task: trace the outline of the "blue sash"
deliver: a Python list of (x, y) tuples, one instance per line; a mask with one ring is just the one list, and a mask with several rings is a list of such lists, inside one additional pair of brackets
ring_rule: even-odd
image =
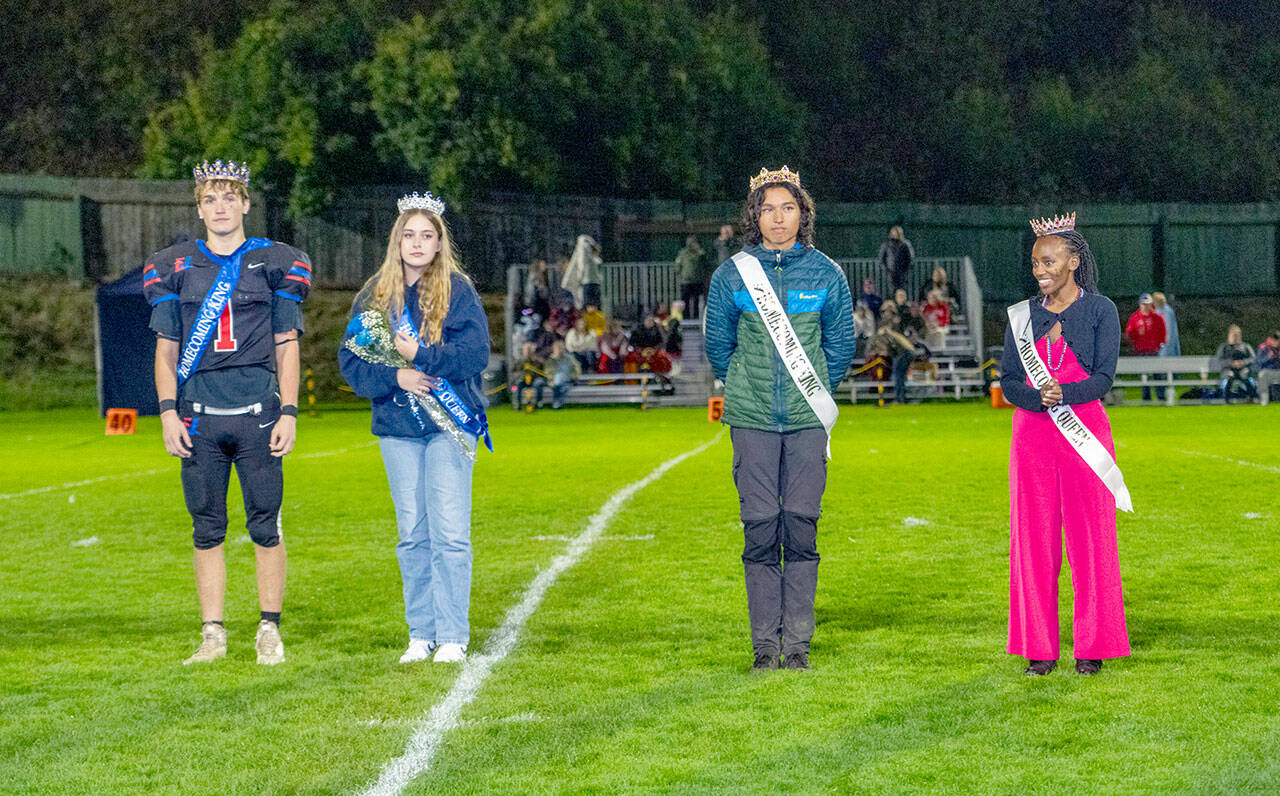
[[(460, 428), (473, 436), (483, 439), (488, 450), (492, 453), (493, 447), (488, 428), (487, 416), (482, 409), (477, 415), (473, 415), (447, 379), (437, 376), (440, 387), (432, 389), (432, 394)], [(396, 330), (404, 332), (421, 345), (419, 333), (411, 322), (406, 308), (396, 324)], [(415, 368), (422, 369), (415, 364)]]
[(221, 315), (230, 301), (232, 293), (239, 279), (243, 255), (252, 250), (272, 245), (270, 240), (259, 238), (249, 238), (234, 252), (225, 258), (211, 252), (203, 240), (198, 240), (196, 244), (200, 251), (212, 261), (221, 264), (221, 268), (210, 290), (203, 301), (182, 352), (177, 368), (177, 383), (179, 388), (194, 372), (216, 330), (217, 324)]

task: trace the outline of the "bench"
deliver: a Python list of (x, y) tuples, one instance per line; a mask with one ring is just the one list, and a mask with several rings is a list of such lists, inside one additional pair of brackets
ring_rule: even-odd
[[(615, 374), (584, 373), (574, 380), (564, 399), (566, 403), (638, 403), (645, 410), (653, 394), (657, 375), (649, 371)], [(527, 365), (525, 370), (513, 373), (511, 391), (531, 389), (534, 378), (547, 375)], [(517, 399), (513, 394), (513, 407), (519, 409), (523, 407), (528, 411), (533, 411), (526, 400)], [(544, 402), (552, 399), (552, 387), (549, 378), (543, 393)]]
[(1118, 359), (1114, 388), (1152, 387), (1165, 389), (1164, 403), (1170, 406), (1175, 405), (1177, 388), (1188, 387), (1217, 388), (1219, 384), (1219, 374), (1210, 368), (1211, 356), (1186, 356), (1162, 357), (1122, 356)]
[[(909, 396), (921, 398), (930, 397), (949, 397), (958, 400), (981, 392), (985, 383), (982, 372), (974, 368), (959, 366), (957, 357), (938, 357), (932, 361), (939, 367), (934, 378), (919, 378), (920, 371), (914, 368), (909, 372), (905, 387)], [(848, 388), (851, 403), (857, 404), (860, 393), (876, 399), (893, 396), (893, 380), (865, 380), (855, 376), (846, 379), (837, 389)], [(861, 363), (855, 363), (854, 371), (858, 370)]]
[(566, 396), (566, 403), (639, 403), (642, 409), (646, 409), (654, 390), (653, 382), (657, 381), (657, 375), (649, 371), (615, 374), (585, 373), (578, 377)]

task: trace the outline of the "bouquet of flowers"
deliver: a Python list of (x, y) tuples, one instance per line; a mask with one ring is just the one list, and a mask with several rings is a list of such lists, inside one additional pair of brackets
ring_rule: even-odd
[[(366, 362), (398, 368), (414, 368), (413, 364), (402, 356), (395, 346), (393, 329), (386, 313), (379, 310), (367, 310), (354, 316), (348, 324), (344, 346)], [(476, 453), (466, 441), (466, 434), (433, 396), (429, 394), (425, 396), (405, 392), (409, 400), (407, 406), (422, 429), (427, 428), (422, 416), (423, 411), (439, 429), (453, 440), (471, 461), (475, 461)]]

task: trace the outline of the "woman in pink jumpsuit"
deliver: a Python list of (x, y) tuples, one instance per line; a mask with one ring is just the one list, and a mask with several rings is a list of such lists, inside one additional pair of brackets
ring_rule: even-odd
[(1080, 674), (1098, 674), (1103, 659), (1129, 656), (1116, 535), (1116, 503), (1114, 495), (1059, 431), (1047, 410), (1051, 405), (1066, 403), (1114, 459), (1110, 425), (1100, 400), (1112, 387), (1120, 341), (1119, 316), (1113, 303), (1096, 291), (1097, 266), (1085, 240), (1075, 229), (1073, 216), (1044, 234), (1042, 222), (1033, 250), (1032, 269), (1041, 293), (1030, 301), (1032, 332), (1036, 349), (1053, 378), (1039, 390), (1033, 387), (1018, 356), (1013, 329), (1006, 332), (1001, 381), (1005, 396), (1015, 405), (1010, 463), (1010, 599), (1007, 652), (1029, 658), (1026, 674), (1044, 675), (1055, 669), (1059, 654), (1058, 585), (1064, 534), (1074, 597), (1073, 640), (1076, 669)]

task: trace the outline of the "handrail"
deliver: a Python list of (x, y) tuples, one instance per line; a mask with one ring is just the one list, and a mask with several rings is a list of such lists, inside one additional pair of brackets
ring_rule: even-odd
[[(674, 263), (666, 261), (606, 263), (601, 268), (602, 310), (610, 317), (630, 317), (659, 302), (669, 304), (680, 297)], [(983, 359), (982, 308), (982, 292), (975, 275), (971, 259), (967, 256), (921, 257), (915, 259), (906, 280), (909, 299), (914, 300), (921, 286), (930, 281), (934, 268), (942, 267), (954, 288), (968, 323), (976, 359)], [(870, 278), (881, 296), (891, 299), (890, 278), (875, 258), (844, 258), (836, 261), (846, 273), (854, 299), (860, 294), (863, 278)], [(521, 300), (528, 267), (525, 263), (508, 266), (503, 328), (508, 362), (512, 362), (511, 327), (515, 310)], [(557, 266), (548, 264), (548, 286), (553, 296), (559, 288), (561, 275)]]

